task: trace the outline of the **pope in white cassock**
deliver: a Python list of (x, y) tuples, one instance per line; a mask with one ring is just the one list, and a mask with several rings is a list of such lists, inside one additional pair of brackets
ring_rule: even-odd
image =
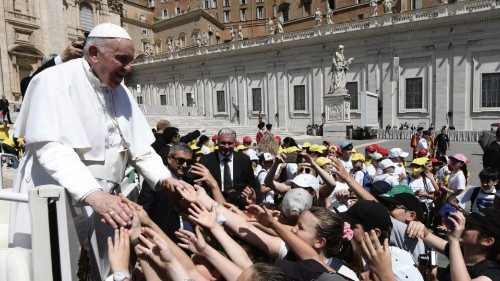
[[(95, 229), (96, 242), (92, 241), (92, 247), (97, 263), (97, 269), (93, 267), (94, 277), (97, 271), (104, 279), (109, 273), (109, 262), (107, 261), (106, 238), (112, 234), (112, 229), (130, 224), (133, 213), (117, 196), (110, 194), (110, 190), (123, 179), (126, 163), (131, 163), (150, 185), (157, 188), (174, 188), (185, 184), (171, 178), (170, 173), (150, 145), (154, 142), (154, 137), (146, 120), (131, 94), (122, 83), (124, 78), (131, 70), (131, 62), (134, 57), (134, 47), (130, 37), (124, 29), (111, 23), (97, 25), (90, 33), (84, 48), (84, 57), (48, 69), (35, 76), (28, 87), (21, 111), (14, 127), (16, 136), (24, 136), (27, 144), (26, 153), (21, 162), (14, 180), (14, 189), (20, 192), (27, 192), (28, 188), (48, 184), (55, 184), (65, 187), (77, 206), (85, 206), (79, 212), (84, 219), (79, 218), (77, 226), (84, 242)], [(11, 247), (17, 246), (31, 249), (29, 215), (27, 203), (14, 204), (11, 212), (9, 242)]]

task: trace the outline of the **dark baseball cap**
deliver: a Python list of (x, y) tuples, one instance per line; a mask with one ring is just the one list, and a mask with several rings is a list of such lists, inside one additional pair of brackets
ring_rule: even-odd
[(404, 192), (389, 196), (379, 196), (377, 197), (379, 201), (386, 206), (395, 205), (393, 204), (401, 205), (411, 211), (415, 212), (418, 219), (421, 220), (423, 217), (423, 211), (421, 202), (415, 195)]
[(491, 208), (487, 208), (482, 210), (482, 212), (473, 212), (465, 216), (466, 218), (466, 224), (471, 224), (482, 228), (488, 231), (493, 234), (495, 239), (500, 239), (500, 211)]
[(392, 223), (389, 212), (386, 207), (379, 203), (375, 201), (362, 200), (358, 200), (354, 205), (349, 208), (346, 212), (340, 213), (340, 216), (346, 221), (350, 223), (358, 223), (362, 225), (365, 229), (365, 230), (377, 228), (381, 230), (390, 233), (392, 227)]
[(392, 186), (388, 183), (386, 181), (380, 180), (382, 181), (378, 181), (371, 183), (367, 184), (367, 187), (370, 188), (370, 193), (378, 195), (385, 194), (391, 190), (392, 188)]

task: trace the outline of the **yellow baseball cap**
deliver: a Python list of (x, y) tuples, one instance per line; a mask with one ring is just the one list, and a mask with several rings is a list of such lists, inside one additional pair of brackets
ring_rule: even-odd
[(300, 149), (298, 147), (294, 146), (290, 147), (289, 146), (286, 150), (286, 153), (294, 153), (300, 151)]
[(331, 162), (331, 160), (325, 157), (318, 157), (315, 161), (317, 165), (321, 167), (322, 166), (326, 164), (332, 163)]
[(351, 159), (349, 160), (354, 161), (365, 161), (365, 156), (363, 154), (359, 153), (354, 153), (351, 157)]
[(425, 157), (419, 157), (421, 158), (415, 158), (411, 163), (411, 164), (420, 165), (418, 166), (423, 166), (427, 164), (429, 160), (429, 158)]

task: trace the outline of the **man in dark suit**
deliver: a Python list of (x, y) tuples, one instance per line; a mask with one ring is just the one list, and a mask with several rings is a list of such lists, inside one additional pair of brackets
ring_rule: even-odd
[[(179, 214), (174, 205), (174, 203), (178, 203), (178, 200), (167, 197), (167, 193), (163, 191), (155, 191), (144, 181), (138, 200), (138, 204), (142, 205), (144, 209), (155, 223), (175, 242), (179, 242), (174, 232), (181, 227), (181, 221)], [(192, 150), (184, 143), (171, 145), (168, 155), (163, 159), (165, 164), (171, 173), (173, 178), (185, 180), (189, 169), (192, 164)]]
[(256, 189), (257, 187), (257, 182), (254, 175), (252, 165), (250, 159), (247, 155), (240, 152), (235, 152), (234, 148), (236, 140), (236, 134), (233, 130), (226, 128), (219, 130), (218, 137), (218, 151), (213, 152), (203, 156), (200, 161), (210, 172), (221, 188), (225, 196), (230, 195), (235, 198), (240, 195), (245, 186), (250, 186)]

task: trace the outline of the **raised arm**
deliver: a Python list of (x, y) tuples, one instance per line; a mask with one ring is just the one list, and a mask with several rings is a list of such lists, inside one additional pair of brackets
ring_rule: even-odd
[(219, 223), (223, 223), (224, 217), (221, 211), (223, 209), (215, 203), (209, 211), (203, 205), (192, 203), (189, 209), (189, 218), (198, 224), (208, 229), (221, 245), (231, 260), (238, 266), (243, 269), (252, 265), (252, 262), (243, 248), (230, 237)]
[(338, 158), (331, 158), (333, 167), (336, 169), (336, 173), (339, 179), (340, 179), (345, 182), (358, 198), (361, 199), (373, 201), (377, 201), (376, 198), (367, 191), (347, 172)]

